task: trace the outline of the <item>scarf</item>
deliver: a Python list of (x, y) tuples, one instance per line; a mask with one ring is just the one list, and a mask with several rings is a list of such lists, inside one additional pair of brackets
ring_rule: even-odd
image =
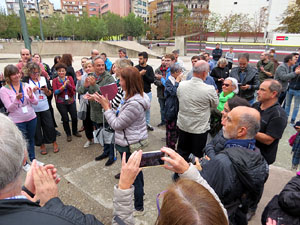
[(224, 145), (226, 147), (224, 148), (240, 147), (246, 148), (248, 149), (255, 150), (255, 144), (256, 140), (254, 139), (231, 139), (227, 141), (226, 141)]
[(227, 99), (229, 99), (233, 98), (235, 94), (234, 92), (230, 92), (232, 93), (225, 95), (227, 96), (224, 96), (224, 92), (221, 92), (220, 96), (219, 97), (219, 103), (217, 108), (220, 112), (223, 111), (225, 103), (229, 100)]

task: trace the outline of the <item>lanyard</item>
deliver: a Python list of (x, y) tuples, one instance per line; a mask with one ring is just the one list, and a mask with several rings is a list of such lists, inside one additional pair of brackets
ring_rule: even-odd
[(39, 94), (41, 94), (40, 87), (40, 82), (38, 80), (38, 85), (36, 85), (36, 84), (30, 77), (30, 79), (33, 83), (34, 85), (39, 87)]
[(120, 110), (122, 106), (122, 104), (123, 106), (125, 102), (124, 97), (122, 97), (121, 101), (118, 107), (116, 113), (117, 118), (118, 117)]
[[(64, 82), (63, 80), (59, 78), (59, 82), (63, 85), (65, 84), (63, 83), (67, 80), (66, 76)], [(64, 92), (65, 90), (65, 94), (67, 94), (67, 88), (65, 86)]]
[[(20, 99), (23, 105), (24, 101), (24, 92), (22, 87), (22, 83), (20, 81), (20, 88), (19, 92), (20, 90), (22, 94), (22, 98)], [(11, 86), (15, 93), (17, 94), (16, 90), (15, 89), (11, 83)]]

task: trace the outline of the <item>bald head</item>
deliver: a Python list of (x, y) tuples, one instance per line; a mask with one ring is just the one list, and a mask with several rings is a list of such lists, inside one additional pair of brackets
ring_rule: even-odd
[(93, 60), (96, 56), (100, 55), (99, 54), (99, 51), (97, 49), (93, 49), (92, 51), (91, 49), (91, 56)]
[(259, 130), (260, 128), (260, 114), (256, 109), (244, 106), (238, 106), (233, 109), (228, 113), (227, 117), (222, 123), (223, 125), (224, 137), (230, 139), (253, 139)]
[(209, 70), (209, 65), (206, 61), (202, 60), (200, 60), (196, 62), (193, 67), (193, 76), (201, 78), (201, 79), (205, 80), (208, 74)]

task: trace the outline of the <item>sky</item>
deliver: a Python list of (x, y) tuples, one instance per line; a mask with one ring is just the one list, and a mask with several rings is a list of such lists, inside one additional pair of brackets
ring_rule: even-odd
[[(61, 8), (60, 4), (60, 0), (48, 0), (52, 3), (54, 3), (54, 8), (56, 9), (60, 9)], [(0, 7), (2, 8), (6, 8), (5, 4), (5, 0), (0, 0)]]

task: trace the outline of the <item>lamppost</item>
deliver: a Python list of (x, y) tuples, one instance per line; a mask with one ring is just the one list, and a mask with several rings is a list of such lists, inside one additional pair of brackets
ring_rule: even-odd
[(26, 19), (24, 11), (24, 8), (22, 0), (19, 0), (20, 11), (19, 9), (19, 11), (21, 24), (23, 39), (25, 44), (25, 48), (29, 49), (31, 52), (31, 43), (29, 39), (28, 31), (27, 26)]
[(40, 29), (40, 33), (42, 41), (44, 41), (44, 36), (43, 32), (42, 23), (40, 12), (39, 4), (38, 0), (36, 0), (37, 4), (38, 13), (39, 15)]

